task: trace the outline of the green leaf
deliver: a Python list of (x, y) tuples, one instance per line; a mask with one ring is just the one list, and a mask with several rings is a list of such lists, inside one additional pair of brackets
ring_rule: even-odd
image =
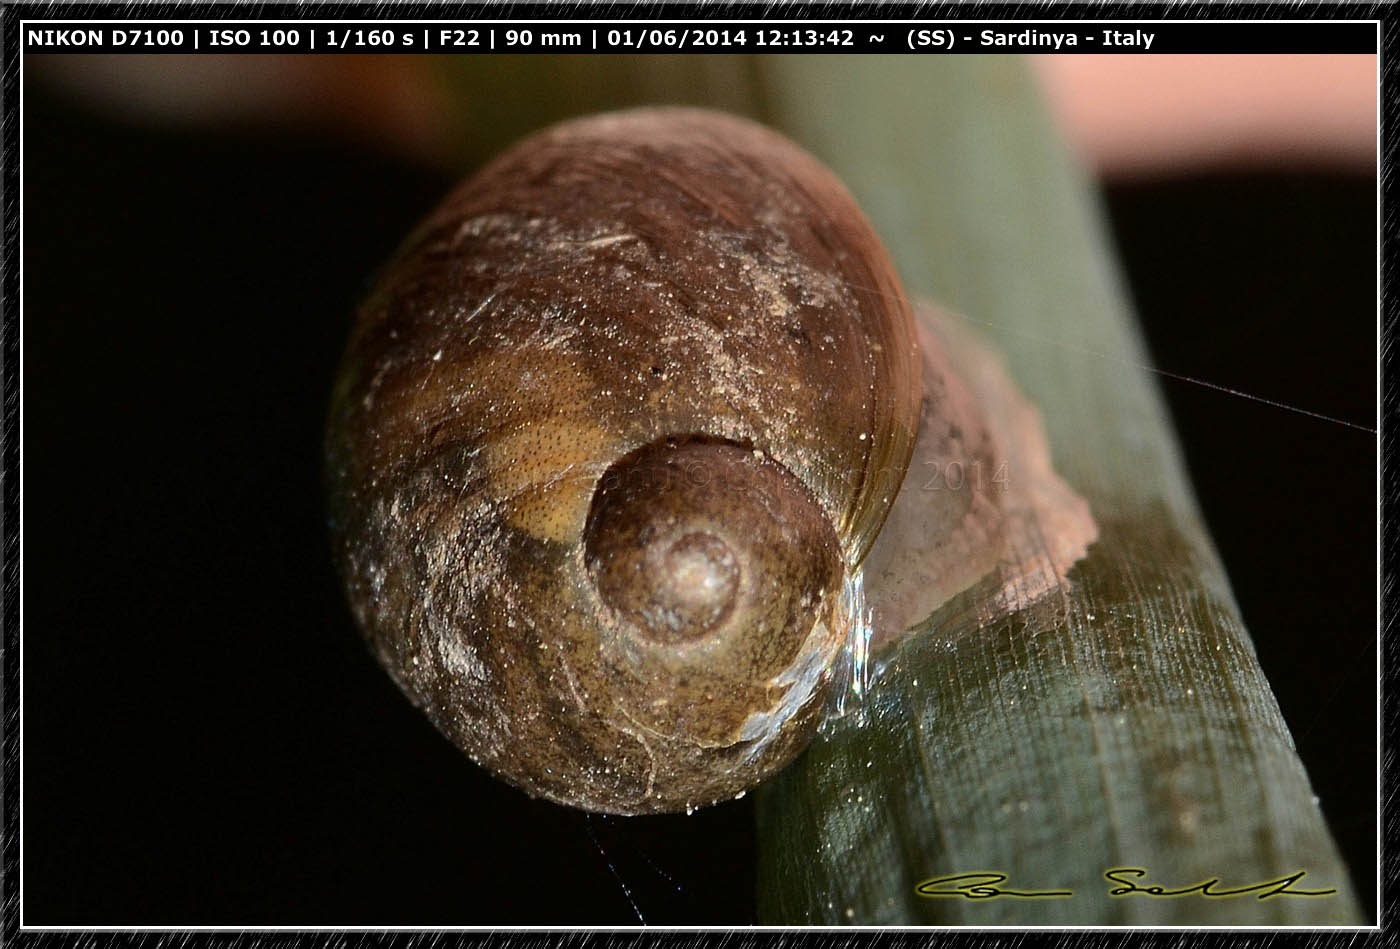
[[(1063, 598), (985, 620), (985, 587), (969, 590), (893, 649), (862, 711), (832, 722), (798, 762), (758, 791), (760, 915), (775, 923), (1104, 924), (1307, 924), (1360, 922), (1356, 900), (1200, 518), (1168, 421), (1106, 242), (1092, 190), (1059, 143), (1022, 62), (1009, 56), (454, 57), (446, 68), (461, 97), (462, 156), (474, 165), (533, 128), (567, 116), (641, 104), (684, 103), (748, 114), (787, 133), (828, 163), (851, 188), (883, 237), (909, 289), (961, 314), (1004, 354), (1016, 381), (1042, 411), (1057, 469), (1092, 506), (1101, 537), (1071, 574), (1073, 591)], [(1337, 889), (1331, 896), (1110, 896), (1106, 870), (1145, 867), (1143, 886), (1185, 887), (1218, 876), (1220, 890), (1307, 872), (1292, 889)], [(1005, 873), (1007, 889), (1073, 891), (1073, 897), (970, 899), (918, 896), (921, 881), (975, 870)]]
[[(767, 117), (829, 163), (853, 190), (887, 243), (910, 290), (961, 312), (1004, 351), (1014, 377), (1043, 412), (1057, 469), (1090, 502), (1101, 537), (1073, 572), (1070, 594), (993, 620), (978, 619), (980, 590), (968, 591), (895, 648), (862, 714), (838, 719), (796, 764), (759, 791), (760, 911), (764, 921), (793, 923), (1306, 924), (1359, 921), (1351, 887), (1198, 514), (1160, 398), (1142, 366), (1148, 362), (1118, 280), (1090, 188), (1057, 141), (1022, 63), (1007, 56), (844, 60), (791, 56), (760, 61)], [(1106, 870), (1144, 867), (1145, 879), (1118, 873), (1120, 880), (1175, 889), (1218, 877), (1217, 892), (1307, 871), (1291, 890), (1337, 890), (1332, 896), (1111, 896)], [(1072, 891), (1073, 897), (973, 899), (919, 896), (921, 881), (975, 871), (1005, 873), (1004, 889)]]

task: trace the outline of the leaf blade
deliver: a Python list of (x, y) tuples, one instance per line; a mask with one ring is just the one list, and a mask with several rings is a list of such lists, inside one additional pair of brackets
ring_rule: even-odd
[[(1014, 376), (1043, 411), (1058, 470), (1088, 499), (1100, 523), (1101, 539), (1071, 575), (1076, 587), (1066, 602), (1034, 607), (988, 623), (978, 618), (977, 590), (939, 612), (934, 632), (907, 639), (888, 661), (864, 721), (837, 721), (800, 761), (760, 791), (760, 913), (767, 921), (840, 923), (1293, 924), (1357, 921), (1355, 897), (1205, 531), (1111, 259), (1088, 185), (1060, 147), (1021, 65), (1006, 57), (864, 60), (856, 64), (777, 56), (759, 62), (768, 117), (833, 165), (872, 216), (911, 288), (967, 314), (1003, 347)], [(1145, 866), (1154, 882), (1176, 889), (1218, 876), (1223, 886), (1242, 886), (1308, 870), (1295, 888), (1338, 888), (1329, 897), (1112, 897), (1105, 870)], [(1074, 898), (922, 899), (914, 891), (921, 879), (978, 870), (1008, 872), (1007, 888), (1073, 890)]]

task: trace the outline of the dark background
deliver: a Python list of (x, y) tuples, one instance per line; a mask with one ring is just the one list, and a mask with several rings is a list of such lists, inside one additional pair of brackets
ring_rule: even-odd
[[(24, 912), (26, 924), (331, 924), (632, 923), (686, 923), (744, 923), (754, 920), (752, 797), (685, 817), (606, 819), (532, 801), (476, 768), (409, 706), (359, 642), (329, 561), (319, 482), (322, 415), (351, 312), (371, 272), (452, 182), (443, 174), (332, 141), (283, 133), (154, 131), (113, 124), (26, 90), (24, 301)], [(1265, 668), (1368, 912), (1375, 913), (1375, 439), (1369, 434), (1162, 378), (1203, 507)], [(1375, 179), (1340, 173), (1253, 172), (1109, 186), (1106, 207), (1158, 366), (1372, 426), (1375, 402)]]

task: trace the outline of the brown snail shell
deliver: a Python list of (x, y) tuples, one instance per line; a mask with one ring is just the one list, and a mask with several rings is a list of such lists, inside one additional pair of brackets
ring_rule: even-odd
[(814, 732), (833, 659), (849, 631), (840, 607), (842, 584), (870, 550), (903, 480), (929, 400), (911, 312), (887, 255), (852, 198), (833, 175), (791, 142), (751, 122), (707, 112), (665, 108), (566, 122), (520, 142), (451, 194), (404, 245), (359, 313), (333, 398), (327, 444), (333, 537), (354, 614), (376, 653), (410, 698), (471, 758), (529, 793), (586, 809), (628, 814), (685, 809), (736, 796), (795, 757)]

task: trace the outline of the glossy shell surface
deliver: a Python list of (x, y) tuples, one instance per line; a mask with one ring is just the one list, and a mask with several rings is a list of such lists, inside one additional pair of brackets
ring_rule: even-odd
[(870, 549), (903, 479), (919, 424), (922, 367), (908, 305), (883, 248), (850, 196), (832, 174), (786, 139), (744, 120), (693, 110), (647, 110), (564, 123), (517, 144), (448, 197), (404, 244), (359, 312), (333, 398), (327, 445), (333, 540), (355, 616), (376, 653), (410, 698), (471, 758), (530, 793), (587, 809), (619, 813), (679, 810), (735, 796), (787, 762), (810, 738), (833, 657), (847, 631), (836, 607), (843, 579)]

